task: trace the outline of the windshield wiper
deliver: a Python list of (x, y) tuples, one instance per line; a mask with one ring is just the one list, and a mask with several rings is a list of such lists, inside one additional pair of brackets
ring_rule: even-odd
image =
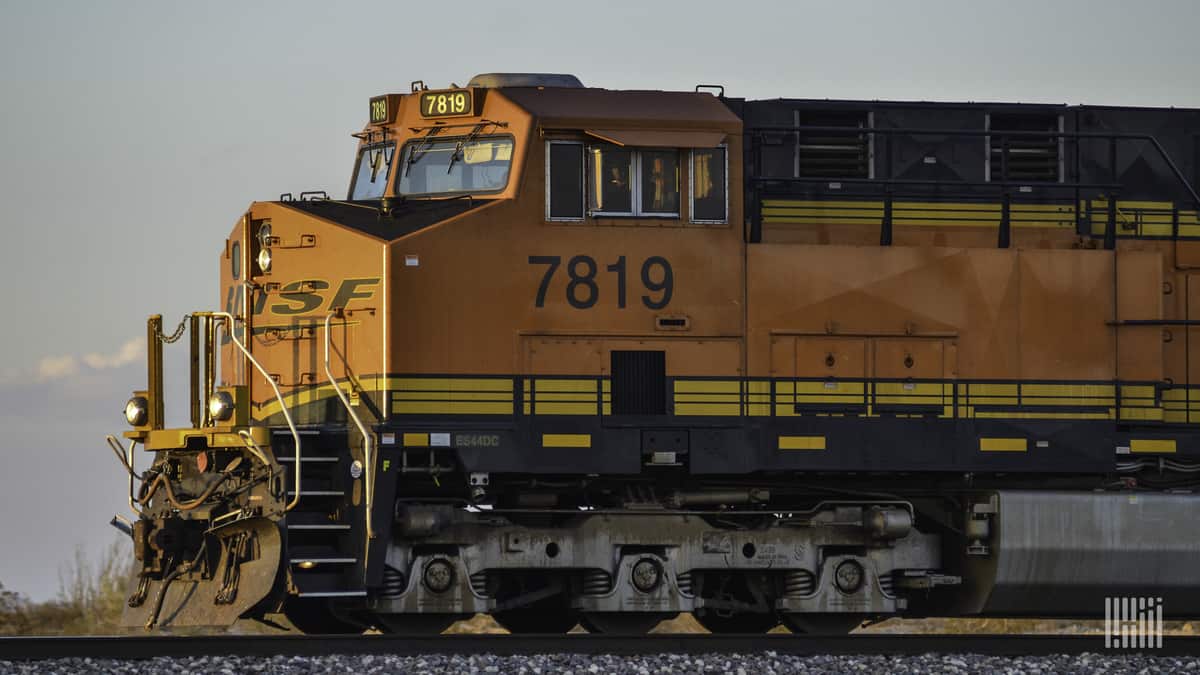
[(443, 127), (432, 127), (422, 139), (420, 143), (411, 150), (407, 159), (403, 176), (408, 177), (411, 168), (415, 163), (419, 159), (427, 152), (432, 143), (433, 138), (443, 130)]
[(459, 155), (467, 145), (477, 138), (482, 132), (485, 126), (495, 123), (486, 120), (476, 124), (468, 136), (460, 140), (456, 145), (455, 149), (450, 158), (447, 170), (447, 174), (451, 173), (454, 165)]

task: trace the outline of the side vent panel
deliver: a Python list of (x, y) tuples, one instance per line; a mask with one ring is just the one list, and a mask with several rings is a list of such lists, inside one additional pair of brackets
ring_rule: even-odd
[(665, 415), (667, 395), (664, 351), (621, 351), (613, 350), (611, 354), (611, 411), (613, 415)]

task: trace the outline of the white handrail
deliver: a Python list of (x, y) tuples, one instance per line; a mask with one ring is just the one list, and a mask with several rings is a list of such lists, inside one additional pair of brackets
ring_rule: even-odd
[(363, 475), (366, 485), (365, 492), (365, 519), (368, 540), (374, 537), (372, 522), (372, 508), (373, 494), (372, 467), (374, 462), (373, 451), (373, 440), (362, 421), (352, 407), (348, 398), (341, 389), (333, 375), (330, 366), (331, 322), (337, 311), (328, 314), (325, 320), (324, 351), (324, 367), (326, 375), (335, 392), (364, 439), (364, 471)]
[(266, 455), (254, 440), (249, 431), (245, 429), (241, 429), (236, 432), (246, 445), (248, 450), (265, 465), (270, 469), (271, 465)]
[(129, 485), (128, 504), (131, 510), (136, 516), (141, 517), (143, 513), (137, 507), (135, 503), (134, 488), (136, 473), (133, 467), (134, 463), (134, 448), (137, 442), (136, 439), (131, 439), (127, 450), (123, 448), (114, 435), (107, 435), (106, 440), (110, 447), (121, 461), (129, 476)]
[(294, 442), (294, 459), (293, 476), (295, 493), (292, 500), (287, 504), (285, 511), (290, 511), (299, 502), (301, 489), (301, 446), (298, 432), (279, 388), (275, 381), (258, 361), (251, 354), (244, 344), (235, 336), (234, 325), (235, 318), (231, 314), (224, 312), (213, 312), (211, 316), (224, 318), (228, 325), (226, 332), (232, 341), (264, 378), (273, 390)]

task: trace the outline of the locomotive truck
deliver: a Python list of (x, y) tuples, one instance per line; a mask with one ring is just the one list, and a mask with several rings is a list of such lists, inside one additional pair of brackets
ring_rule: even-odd
[[(689, 611), (712, 632), (762, 632), (783, 623), (794, 631), (839, 632), (894, 616), (1099, 616), (1106, 597), (1158, 597), (1167, 616), (1195, 616), (1200, 608), (1200, 434), (1200, 358), (1189, 345), (1200, 321), (1200, 110), (1067, 105), (731, 98), (718, 86), (682, 92), (590, 89), (570, 75), (497, 73), (439, 90), (414, 81), (409, 92), (371, 97), (346, 199), (310, 191), (250, 204), (219, 247), (221, 310), (192, 312), (179, 324), (148, 319), (148, 383), (126, 405), (126, 443), (108, 439), (129, 477), (130, 534), (139, 568), (130, 585), (125, 622), (148, 627), (215, 625), (281, 612), (304, 632), (437, 632), (480, 611), (514, 632), (645, 632), (666, 617)], [(164, 421), (163, 348), (185, 337), (190, 349), (189, 426), (172, 428)]]

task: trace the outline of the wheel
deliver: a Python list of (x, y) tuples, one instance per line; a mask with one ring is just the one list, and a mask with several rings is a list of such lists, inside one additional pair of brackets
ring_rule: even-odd
[(578, 618), (574, 612), (559, 608), (540, 606), (531, 606), (497, 612), (492, 615), (497, 623), (514, 634), (527, 634), (531, 633), (546, 634), (559, 634), (569, 632), (578, 622)]
[(470, 614), (424, 614), (412, 613), (410, 614), (381, 614), (376, 616), (376, 620), (383, 631), (390, 634), (407, 635), (436, 635), (442, 633), (459, 620), (470, 618)]
[(770, 613), (738, 612), (725, 613), (706, 608), (700, 608), (693, 613), (698, 622), (713, 634), (727, 633), (736, 633), (751, 634), (764, 633), (775, 627), (780, 622)]
[(672, 617), (673, 613), (641, 612), (585, 612), (580, 615), (580, 624), (592, 633), (639, 635), (648, 633), (662, 621)]
[(344, 620), (335, 613), (327, 602), (319, 600), (305, 600), (293, 597), (286, 600), (283, 607), (283, 614), (296, 629), (306, 634), (361, 634), (364, 630), (364, 626)]
[(851, 613), (781, 613), (780, 618), (782, 622), (791, 632), (799, 634), (826, 635), (844, 635), (856, 628), (866, 619), (866, 615)]

